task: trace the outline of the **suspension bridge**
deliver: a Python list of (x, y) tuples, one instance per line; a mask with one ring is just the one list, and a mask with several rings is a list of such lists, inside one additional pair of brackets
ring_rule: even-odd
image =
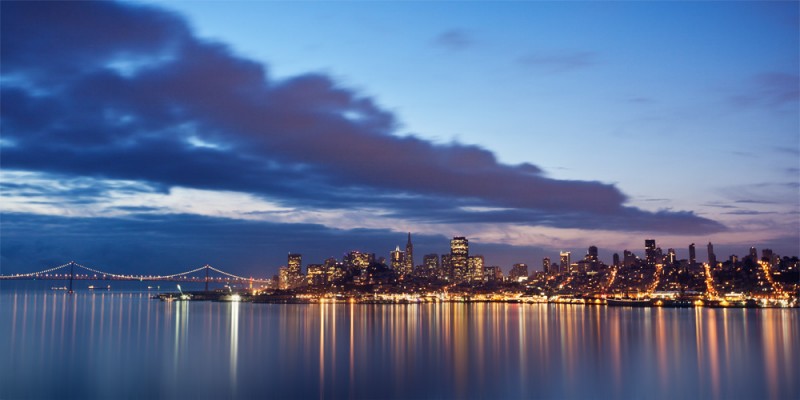
[(201, 283), (205, 282), (207, 292), (209, 283), (270, 283), (271, 279), (265, 279), (239, 276), (216, 268), (207, 264), (201, 267), (177, 273), (165, 275), (142, 275), (113, 273), (85, 266), (73, 261), (54, 267), (35, 272), (4, 275), (0, 273), (0, 280), (70, 280), (69, 290), (72, 291), (72, 281), (77, 280), (105, 280), (128, 281), (158, 281), (181, 282), (194, 282)]

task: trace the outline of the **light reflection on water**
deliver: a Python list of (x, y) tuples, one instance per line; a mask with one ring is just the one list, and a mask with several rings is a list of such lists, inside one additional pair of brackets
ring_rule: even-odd
[(80, 293), (73, 295), (38, 291), (0, 292), (0, 398), (232, 398), (272, 397), (277, 398), (647, 398), (799, 398), (797, 378), (800, 349), (798, 309), (635, 309), (563, 305), (487, 304), (360, 305), (356, 304), (286, 305), (198, 302), (159, 302), (141, 293)]

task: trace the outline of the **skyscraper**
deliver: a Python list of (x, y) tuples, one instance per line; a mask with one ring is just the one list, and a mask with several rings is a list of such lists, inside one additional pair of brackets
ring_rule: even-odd
[(654, 239), (645, 239), (645, 251), (646, 263), (648, 267), (655, 267), (657, 257), (656, 242)]
[(676, 253), (674, 248), (669, 248), (668, 251), (667, 259), (667, 263), (668, 265), (672, 265), (675, 264), (676, 260), (677, 260)]
[(514, 264), (509, 274), (509, 278), (513, 281), (518, 281), (527, 280), (528, 276), (528, 266), (523, 263)]
[(300, 285), (303, 281), (302, 266), (302, 254), (288, 254), (287, 270), (288, 282), (289, 288), (294, 288)]
[(423, 257), (423, 263), (424, 267), (425, 275), (431, 277), (438, 276), (440, 268), (439, 259), (439, 255), (435, 254), (428, 254)]
[(692, 243), (689, 246), (689, 264), (692, 265), (696, 264), (696, 254), (695, 245), (696, 244)]
[(570, 258), (570, 252), (566, 251), (567, 252), (564, 251), (560, 252), (560, 273), (568, 273), (569, 271), (571, 261)]
[(483, 281), (484, 257), (481, 255), (474, 256), (468, 256), (468, 280), (473, 283), (478, 283)]
[(618, 253), (614, 253), (613, 256), (613, 266), (618, 267), (620, 266), (620, 257)]
[(398, 274), (403, 275), (407, 273), (406, 268), (405, 253), (399, 249), (398, 245), (395, 250), (390, 253), (391, 262), (391, 266)]
[(716, 266), (717, 262), (716, 256), (714, 252), (713, 244), (710, 241), (707, 246), (708, 256), (708, 262), (709, 266), (713, 267)]
[(414, 270), (413, 247), (411, 239), (411, 232), (408, 233), (408, 238), (406, 246), (405, 257), (405, 274), (410, 274)]
[(455, 283), (460, 283), (466, 281), (468, 278), (468, 259), (469, 255), (468, 244), (468, 240), (464, 237), (455, 237), (451, 240), (450, 265), (452, 269), (452, 275)]
[(542, 262), (543, 266), (543, 270), (545, 274), (550, 274), (551, 272), (551, 261), (549, 257), (545, 257)]

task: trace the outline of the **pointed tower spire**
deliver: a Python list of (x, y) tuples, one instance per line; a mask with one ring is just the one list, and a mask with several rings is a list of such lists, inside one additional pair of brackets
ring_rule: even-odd
[(410, 246), (411, 244), (411, 234), (412, 233), (408, 232), (408, 238), (407, 245)]

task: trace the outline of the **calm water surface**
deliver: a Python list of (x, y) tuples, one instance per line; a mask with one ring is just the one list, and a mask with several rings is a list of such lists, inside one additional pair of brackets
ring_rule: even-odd
[(301, 305), (195, 302), (166, 303), (149, 299), (147, 293), (79, 292), (71, 296), (61, 292), (10, 289), (7, 285), (0, 288), (0, 398), (536, 398), (611, 398), (800, 399), (800, 323), (797, 309), (632, 309), (597, 306), (494, 304), (361, 305), (353, 304)]

